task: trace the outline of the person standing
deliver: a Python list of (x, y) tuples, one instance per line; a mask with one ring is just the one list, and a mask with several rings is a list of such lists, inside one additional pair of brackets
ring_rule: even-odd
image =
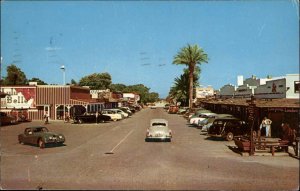
[(44, 116), (45, 122), (45, 124), (49, 124), (49, 116), (47, 111), (46, 111)]
[(266, 117), (264, 117), (260, 126), (261, 133), (262, 132), (264, 131), (265, 132), (265, 136), (267, 137), (271, 137), (271, 127), (272, 121)]
[(265, 120), (266, 126), (266, 137), (271, 137), (271, 127), (272, 121), (270, 119), (266, 118)]
[(98, 125), (98, 120), (99, 114), (97, 110), (96, 115), (96, 122)]

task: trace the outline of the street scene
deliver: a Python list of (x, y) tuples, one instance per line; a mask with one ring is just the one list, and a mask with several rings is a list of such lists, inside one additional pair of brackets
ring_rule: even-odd
[(246, 1), (47, 1), (1, 1), (0, 126), (0, 189), (9, 190), (258, 190), (299, 190), (300, 128), (299, 20), (299, 0), (278, 1), (274, 0)]
[[(42, 125), (42, 121), (30, 122), (30, 124), (24, 123), (18, 125), (2, 127), (1, 132), (1, 181), (2, 189), (74, 189), (137, 190), (192, 190), (296, 190), (299, 185), (299, 160), (288, 156), (279, 156), (273, 157), (267, 156), (244, 157), (230, 149), (236, 145), (232, 142), (211, 139), (198, 130), (187, 125), (186, 121), (182, 116), (169, 114), (162, 108), (153, 109), (147, 108), (122, 121), (97, 124), (76, 124), (51, 121), (46, 127), (52, 131), (63, 133), (67, 139), (63, 145), (56, 147), (49, 147), (42, 150), (36, 146), (31, 146), (19, 144), (16, 137), (26, 126)], [(169, 121), (169, 127), (171, 128), (173, 137), (171, 142), (145, 142), (146, 131), (152, 118), (163, 118)]]

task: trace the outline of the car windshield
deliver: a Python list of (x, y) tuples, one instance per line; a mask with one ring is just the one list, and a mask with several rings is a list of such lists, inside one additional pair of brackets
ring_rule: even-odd
[(48, 132), (48, 129), (45, 127), (40, 127), (36, 128), (32, 131), (36, 133), (41, 132)]
[(166, 124), (164, 123), (152, 123), (152, 126), (166, 126)]

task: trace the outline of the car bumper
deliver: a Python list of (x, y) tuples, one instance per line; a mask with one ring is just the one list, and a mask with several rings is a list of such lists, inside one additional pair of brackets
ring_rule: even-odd
[(216, 137), (220, 138), (224, 136), (217, 134), (208, 134), (208, 136), (212, 137)]
[(162, 140), (160, 141), (167, 140), (171, 140), (172, 137), (170, 136), (157, 137), (153, 136), (155, 137), (151, 136), (153, 137), (149, 136), (148, 136), (144, 139), (147, 141), (148, 140)]
[(51, 139), (53, 140), (48, 140), (44, 142), (47, 144), (54, 144), (52, 143), (57, 144), (61, 144), (65, 142), (65, 140), (61, 139)]

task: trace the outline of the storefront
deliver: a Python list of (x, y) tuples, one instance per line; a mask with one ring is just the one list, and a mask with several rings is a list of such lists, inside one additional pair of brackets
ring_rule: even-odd
[(79, 113), (89, 111), (96, 111), (104, 108), (104, 103), (91, 98), (89, 88), (86, 88), (77, 86), (73, 86), (65, 85), (67, 86), (51, 85), (36, 85), (32, 86), (13, 86), (1, 87), (1, 91), (7, 95), (3, 98), (1, 98), (1, 111), (12, 114), (17, 115), (21, 113), (26, 115), (30, 120), (43, 120), (45, 114), (49, 115), (50, 120), (63, 120), (65, 115), (69, 115), (71, 118), (75, 113)]

